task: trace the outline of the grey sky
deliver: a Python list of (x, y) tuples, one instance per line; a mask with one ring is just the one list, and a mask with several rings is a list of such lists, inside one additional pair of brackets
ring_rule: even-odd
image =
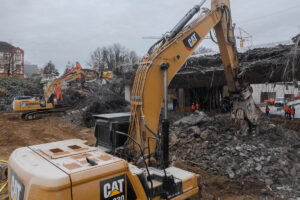
[[(43, 67), (51, 59), (62, 72), (66, 64), (70, 60), (71, 62), (80, 61), (85, 68), (90, 52), (99, 46), (105, 46), (114, 43), (119, 43), (135, 51), (141, 56), (144, 54), (155, 40), (145, 40), (141, 38), (144, 36), (160, 36), (164, 33), (170, 30), (185, 13), (201, 0), (127, 0), (0, 0), (0, 41), (6, 41), (25, 50), (25, 60)], [(260, 44), (287, 40), (298, 33), (300, 33), (300, 0), (231, 0), (233, 20), (237, 25), (252, 34), (254, 38), (254, 44)], [(204, 41), (202, 45), (217, 49), (216, 45), (209, 41)], [(204, 6), (210, 8), (210, 0)]]

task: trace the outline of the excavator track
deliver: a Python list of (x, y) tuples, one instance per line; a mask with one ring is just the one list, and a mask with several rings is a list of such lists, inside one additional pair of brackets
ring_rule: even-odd
[(55, 113), (64, 112), (72, 107), (70, 106), (56, 106), (56, 108), (52, 109), (36, 110), (26, 112), (22, 114), (21, 118), (24, 120), (28, 121), (38, 119), (43, 115), (45, 115)]

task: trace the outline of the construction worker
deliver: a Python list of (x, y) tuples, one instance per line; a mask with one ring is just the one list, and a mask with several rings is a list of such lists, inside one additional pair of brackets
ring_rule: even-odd
[(199, 105), (197, 101), (196, 106), (196, 110), (199, 110)]
[(193, 112), (195, 111), (195, 106), (193, 102), (191, 107)]
[(285, 105), (284, 110), (285, 114), (285, 118), (288, 119), (289, 119), (289, 106), (287, 105)]
[(267, 115), (269, 115), (269, 113), (270, 109), (268, 105), (266, 105), (266, 109), (265, 110)]
[(63, 100), (62, 94), (61, 91), (61, 86), (57, 86), (56, 89), (56, 99), (60, 102), (64, 101)]

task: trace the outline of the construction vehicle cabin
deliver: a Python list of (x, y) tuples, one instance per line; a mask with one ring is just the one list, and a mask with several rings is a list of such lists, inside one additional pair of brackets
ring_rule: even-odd
[[(188, 23), (200, 10), (205, 1), (191, 9), (169, 34), (162, 38), (150, 48), (147, 55), (143, 58), (137, 71), (132, 92), (131, 113), (125, 114), (110, 114), (98, 116), (97, 122), (99, 126), (94, 129), (97, 137), (97, 147), (87, 146), (83, 140), (69, 140), (20, 148), (14, 151), (9, 158), (9, 199), (68, 199), (127, 200), (166, 199), (181, 200), (190, 198), (198, 192), (197, 174), (174, 167), (169, 167), (168, 143), (169, 135), (169, 126), (167, 108), (167, 91), (168, 85), (176, 73), (208, 33), (213, 29), (215, 30), (224, 66), (228, 84), (234, 104), (233, 111), (236, 115), (237, 124), (245, 125), (244, 121), (255, 124), (258, 118), (255, 109), (251, 94), (251, 90), (243, 84), (237, 60), (235, 41), (233, 34), (229, 0), (212, 0), (211, 10), (205, 10), (190, 23)], [(162, 131), (158, 132), (159, 118), (163, 99), (165, 99), (164, 112), (162, 123)]]

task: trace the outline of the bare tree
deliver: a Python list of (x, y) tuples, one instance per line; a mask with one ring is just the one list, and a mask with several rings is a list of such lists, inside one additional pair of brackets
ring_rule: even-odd
[(43, 74), (48, 75), (50, 75), (59, 76), (59, 72), (58, 71), (55, 67), (55, 64), (51, 62), (51, 59), (44, 68), (44, 70)]
[(90, 59), (88, 63), (89, 66), (93, 66), (93, 69), (100, 72), (104, 70), (105, 69), (112, 70), (117, 67), (123, 64), (135, 64), (138, 60), (138, 58), (135, 52), (129, 50), (125, 47), (119, 44), (114, 44), (110, 46), (100, 47), (99, 47), (90, 54)]

